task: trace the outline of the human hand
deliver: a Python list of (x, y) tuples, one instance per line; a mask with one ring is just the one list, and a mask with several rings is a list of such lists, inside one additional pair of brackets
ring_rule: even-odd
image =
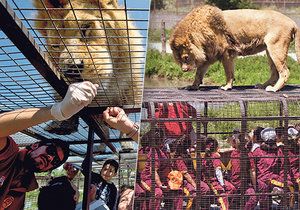
[(134, 125), (134, 124), (127, 116), (125, 112), (122, 108), (118, 107), (108, 107), (103, 113), (103, 119), (109, 126), (122, 132), (127, 134), (130, 133)]
[(64, 98), (61, 102), (57, 103), (54, 104), (51, 108), (51, 114), (56, 120), (60, 121), (65, 120), (69, 118), (78, 112), (86, 106), (91, 103), (91, 102), (96, 95), (97, 93), (97, 89), (99, 86), (98, 84), (94, 84), (88, 81), (78, 83), (74, 83), (70, 85), (66, 94)]
[(66, 162), (63, 166), (64, 169), (66, 170), (68, 179), (71, 180), (78, 174), (79, 170), (75, 167), (74, 166), (72, 163)]

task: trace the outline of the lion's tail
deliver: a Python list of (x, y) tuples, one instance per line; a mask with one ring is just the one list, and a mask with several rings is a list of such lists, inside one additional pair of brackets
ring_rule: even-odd
[(295, 49), (298, 63), (300, 63), (300, 28), (298, 27), (296, 28), (295, 29)]

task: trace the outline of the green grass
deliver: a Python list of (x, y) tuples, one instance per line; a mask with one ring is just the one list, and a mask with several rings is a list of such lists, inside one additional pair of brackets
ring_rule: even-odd
[[(235, 66), (235, 80), (234, 85), (254, 85), (260, 83), (264, 83), (269, 77), (269, 67), (266, 56), (253, 56), (249, 57), (241, 58), (236, 59)], [(174, 60), (172, 55), (167, 54), (163, 55), (157, 50), (148, 50), (146, 65), (146, 76), (150, 77), (153, 76), (164, 77), (171, 80), (177, 79), (191, 81), (195, 78), (195, 72), (190, 72), (184, 73), (179, 66)], [(218, 62), (214, 63), (216, 64), (211, 65), (205, 77), (205, 81), (209, 81), (209, 84), (220, 85), (225, 84), (225, 73), (222, 64)], [(288, 67), (290, 71), (290, 76), (287, 84), (300, 84), (300, 68), (298, 63), (292, 59), (288, 57)]]

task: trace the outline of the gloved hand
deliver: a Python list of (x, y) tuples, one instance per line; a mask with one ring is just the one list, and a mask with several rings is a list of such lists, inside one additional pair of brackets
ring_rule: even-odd
[(91, 102), (96, 95), (97, 93), (97, 88), (100, 86), (97, 84), (92, 84), (92, 83), (88, 81), (78, 83), (74, 83), (70, 85), (66, 94), (64, 98), (61, 102), (57, 103), (54, 104), (51, 108), (51, 114), (56, 120), (61, 121), (65, 120), (69, 118), (78, 112), (86, 106), (91, 103)]

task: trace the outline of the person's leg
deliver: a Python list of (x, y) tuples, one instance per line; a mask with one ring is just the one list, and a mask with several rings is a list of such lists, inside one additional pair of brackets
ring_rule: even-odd
[(262, 193), (262, 195), (259, 196), (260, 210), (269, 210), (270, 206), (270, 197), (269, 195), (265, 195), (264, 193), (269, 193), (270, 189), (270, 188), (264, 181), (258, 180), (257, 181), (257, 186), (258, 190), (256, 190), (260, 193)]
[(202, 197), (201, 198), (201, 202), (200, 200), (201, 206), (201, 208), (204, 209), (209, 209), (210, 203), (210, 197), (204, 197), (207, 195), (211, 194), (211, 190), (207, 183), (206, 183), (202, 181), (200, 181), (200, 193)]
[(245, 210), (251, 210), (255, 209), (256, 205), (257, 207), (258, 200), (256, 194), (255, 196), (255, 192), (254, 188), (248, 188), (245, 193), (246, 197), (246, 203), (244, 209)]
[[(135, 195), (137, 198), (141, 198), (142, 199), (142, 198), (147, 199), (146, 196), (146, 191), (137, 183), (135, 183)], [(140, 201), (136, 201), (134, 205), (136, 209), (146, 210), (147, 209), (146, 200), (139, 200)]]
[(218, 201), (220, 205), (220, 209), (223, 210), (227, 210), (229, 209), (229, 205), (227, 193), (226, 193), (224, 188), (220, 185), (218, 181), (214, 181), (210, 183), (212, 184), (211, 185), (212, 191), (213, 191), (215, 195), (221, 195), (218, 199)]
[(196, 192), (194, 187), (189, 183), (185, 180), (184, 183), (184, 188), (183, 192), (184, 196), (190, 196), (185, 200), (187, 200), (187, 204), (186, 208), (187, 210), (191, 209), (191, 208), (193, 204), (194, 197), (196, 196)]

